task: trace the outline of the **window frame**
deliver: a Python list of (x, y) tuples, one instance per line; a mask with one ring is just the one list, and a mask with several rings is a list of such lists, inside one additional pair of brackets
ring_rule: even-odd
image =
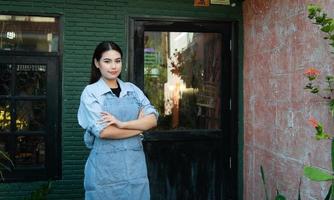
[[(228, 44), (232, 46), (234, 26), (233, 22), (221, 20), (169, 17), (153, 17), (129, 16), (128, 21), (129, 26), (128, 45), (128, 53), (127, 57), (128, 63), (128, 80), (135, 83), (140, 88), (144, 91), (144, 52), (139, 48), (136, 49), (137, 46), (144, 47), (143, 39), (144, 31), (154, 31), (185, 32), (218, 33), (222, 34), (222, 44)], [(236, 66), (233, 62), (234, 54), (235, 49), (229, 48), (222, 48), (222, 66), (229, 66), (221, 69), (222, 76), (221, 85), (220, 84), (221, 91), (227, 91), (221, 97), (221, 110), (225, 115), (221, 115), (221, 129), (197, 129), (175, 130), (152, 130), (148, 132), (155, 134), (145, 134), (145, 141), (168, 140), (193, 140), (195, 136), (198, 140), (206, 139), (215, 139), (227, 137), (222, 135), (222, 132), (227, 133), (231, 131), (231, 127), (224, 127), (223, 124), (232, 121), (230, 117), (232, 109), (232, 101), (236, 101), (236, 94), (232, 94), (232, 87), (235, 87), (236, 83), (236, 77), (230, 75), (235, 73), (232, 68)]]
[[(21, 51), (12, 51), (0, 50), (0, 59), (2, 56), (2, 62), (18, 64), (23, 63), (23, 64), (41, 62), (47, 63), (46, 80), (47, 94), (45, 95), (46, 103), (46, 117), (45, 121), (46, 123), (45, 134), (39, 132), (41, 131), (22, 131), (13, 133), (12, 130), (8, 133), (0, 133), (0, 138), (11, 138), (12, 148), (15, 148), (15, 138), (18, 136), (40, 136), (45, 137), (45, 166), (42, 168), (25, 168), (15, 169), (15, 165), (12, 171), (3, 171), (4, 177), (4, 182), (32, 181), (45, 180), (52, 180), (61, 179), (62, 175), (61, 150), (61, 115), (62, 111), (61, 98), (62, 100), (61, 85), (62, 55), (63, 49), (63, 19), (61, 14), (45, 14), (6, 12), (0, 12), (0, 14), (7, 15), (32, 16), (49, 17), (55, 17), (58, 21), (59, 38), (58, 45), (58, 52), (37, 52)], [(1, 99), (8, 99), (13, 102), (15, 101), (16, 97), (11, 95), (4, 95), (0, 96)], [(31, 100), (36, 99), (36, 97), (24, 97), (25, 100)], [(13, 149), (9, 149), (10, 152), (13, 156)], [(11, 80), (14, 85), (16, 80)], [(41, 99), (38, 96), (37, 99)]]

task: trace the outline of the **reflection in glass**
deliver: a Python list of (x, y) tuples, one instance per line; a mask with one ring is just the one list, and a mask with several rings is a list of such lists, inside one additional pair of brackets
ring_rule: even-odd
[(0, 95), (8, 95), (10, 93), (10, 89), (11, 73), (11, 69), (12, 65), (8, 64), (0, 63)]
[(0, 132), (8, 132), (10, 131), (11, 119), (10, 105), (9, 101), (1, 100), (0, 101)]
[(20, 64), (16, 66), (17, 75), (16, 82), (15, 87), (16, 85), (16, 91), (17, 95), (21, 96), (34, 95), (34, 96), (39, 95), (46, 95), (46, 65), (32, 64)]
[(16, 150), (14, 162), (15, 167), (43, 167), (45, 164), (45, 144), (44, 137), (30, 136), (20, 136), (16, 138)]
[(46, 106), (45, 101), (17, 101), (16, 107), (17, 117), (16, 123), (16, 127), (18, 131), (40, 131), (45, 129), (45, 122)]
[(144, 47), (144, 83), (145, 91), (152, 103), (158, 110), (160, 114), (159, 125), (159, 129), (219, 129), (221, 124), (220, 88), (221, 82), (221, 49), (222, 41), (221, 34), (215, 33), (168, 32), (145, 32)]
[(25, 51), (48, 52), (57, 52), (58, 50), (59, 33), (58, 28), (58, 19), (53, 17), (29, 16), (2, 15), (0, 16), (0, 24), (1, 28), (0, 37), (0, 50), (13, 51)]

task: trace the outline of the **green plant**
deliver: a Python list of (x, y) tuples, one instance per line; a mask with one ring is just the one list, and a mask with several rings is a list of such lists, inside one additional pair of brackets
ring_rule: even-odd
[(317, 182), (326, 181), (330, 181), (332, 182), (328, 192), (325, 198), (325, 200), (334, 199), (334, 189), (333, 191), (334, 183), (334, 178), (333, 173), (334, 169), (334, 139), (328, 134), (324, 132), (323, 126), (322, 124), (318, 122), (312, 116), (309, 120), (309, 123), (315, 128), (316, 132), (315, 137), (317, 140), (326, 139), (330, 139), (331, 141), (331, 151), (332, 169), (333, 171), (331, 172), (326, 171), (322, 169), (312, 166), (305, 166), (304, 169), (304, 175), (310, 179), (314, 181), (319, 181)]
[[(315, 118), (311, 117), (308, 122), (314, 127), (316, 132), (314, 137), (318, 140), (331, 140), (331, 151), (332, 171), (328, 171), (312, 166), (304, 166), (304, 175), (310, 179), (314, 181), (330, 181), (331, 185), (325, 198), (325, 200), (334, 200), (334, 178), (333, 174), (334, 168), (334, 138), (330, 134), (326, 133), (324, 129), (322, 124), (318, 122)], [(305, 71), (304, 74), (308, 79), (308, 83), (306, 84), (305, 89), (314, 94), (319, 96), (324, 99), (328, 101), (329, 110), (333, 117), (334, 115), (334, 102), (333, 93), (334, 89), (333, 84), (334, 80), (334, 76), (330, 75), (325, 77), (325, 87), (318, 83), (318, 78), (320, 74), (320, 71), (314, 68), (310, 68)], [(308, 5), (308, 14), (309, 19), (313, 20), (316, 25), (320, 26), (320, 30), (327, 35), (323, 38), (329, 41), (330, 46), (334, 47), (334, 19), (327, 17), (327, 14), (323, 12), (319, 6), (313, 5)]]
[(10, 158), (9, 157), (6, 153), (0, 150), (0, 179), (3, 181), (4, 180), (3, 173), (4, 170), (11, 171), (11, 167), (9, 167), (10, 164), (13, 168), (14, 165)]
[(330, 44), (333, 48), (334, 46), (334, 20), (331, 18), (327, 17), (327, 14), (324, 12), (322, 10), (318, 5), (310, 4), (308, 7), (308, 18), (314, 21), (314, 24), (318, 25), (322, 28), (319, 29), (324, 32), (327, 35), (323, 38), (330, 41)]
[[(265, 200), (269, 200), (269, 199), (266, 183), (264, 171), (262, 166), (261, 164), (260, 168), (262, 183), (264, 188), (265, 196)], [(276, 189), (276, 193), (275, 200), (286, 200), (287, 198)], [(301, 183), (301, 179), (299, 183), (298, 194), (298, 200), (301, 200), (300, 189)]]
[(38, 188), (36, 190), (32, 191), (30, 196), (29, 197), (25, 197), (24, 200), (47, 200), (47, 196), (51, 190), (52, 182), (50, 181), (48, 181), (48, 183), (42, 185)]

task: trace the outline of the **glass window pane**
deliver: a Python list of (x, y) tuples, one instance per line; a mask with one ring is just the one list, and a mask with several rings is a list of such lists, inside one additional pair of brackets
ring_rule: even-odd
[(54, 17), (27, 16), (4, 15), (0, 15), (0, 26), (2, 27), (0, 45), (0, 50), (19, 51), (25, 51), (48, 52), (57, 52), (58, 50), (59, 33), (58, 28), (58, 19)]
[(18, 96), (39, 95), (46, 95), (46, 65), (34, 64), (20, 64), (16, 66), (17, 74), (15, 88), (16, 86), (16, 92)]
[(11, 120), (10, 103), (9, 101), (4, 100), (0, 100), (0, 132), (9, 132), (10, 130)]
[(15, 168), (24, 167), (44, 167), (45, 163), (45, 142), (43, 137), (31, 136), (20, 136), (16, 138), (16, 151), (14, 161)]
[(46, 109), (46, 105), (45, 101), (30, 101), (26, 100), (24, 101), (17, 101), (16, 108), (17, 115), (16, 124), (16, 129), (19, 131), (40, 131), (45, 130)]
[(12, 65), (3, 63), (0, 63), (0, 95), (9, 95), (10, 93), (11, 73), (11, 71)]
[(221, 49), (222, 41), (221, 34), (215, 33), (170, 32), (150, 32), (145, 32), (144, 48), (144, 83), (145, 91), (152, 103), (158, 110), (161, 115), (158, 128), (166, 130), (171, 129), (219, 129), (221, 124), (220, 86), (221, 84)]

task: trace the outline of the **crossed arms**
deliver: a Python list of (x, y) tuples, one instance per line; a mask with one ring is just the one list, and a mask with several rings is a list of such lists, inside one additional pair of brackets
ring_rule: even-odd
[(138, 119), (130, 121), (124, 122), (120, 121), (114, 116), (107, 112), (101, 112), (101, 118), (98, 123), (104, 124), (108, 125), (103, 129), (100, 134), (100, 138), (107, 139), (119, 139), (131, 137), (140, 134), (144, 131), (148, 130), (157, 126), (157, 119), (155, 115), (153, 114), (144, 115), (142, 111), (141, 111), (139, 115)]

